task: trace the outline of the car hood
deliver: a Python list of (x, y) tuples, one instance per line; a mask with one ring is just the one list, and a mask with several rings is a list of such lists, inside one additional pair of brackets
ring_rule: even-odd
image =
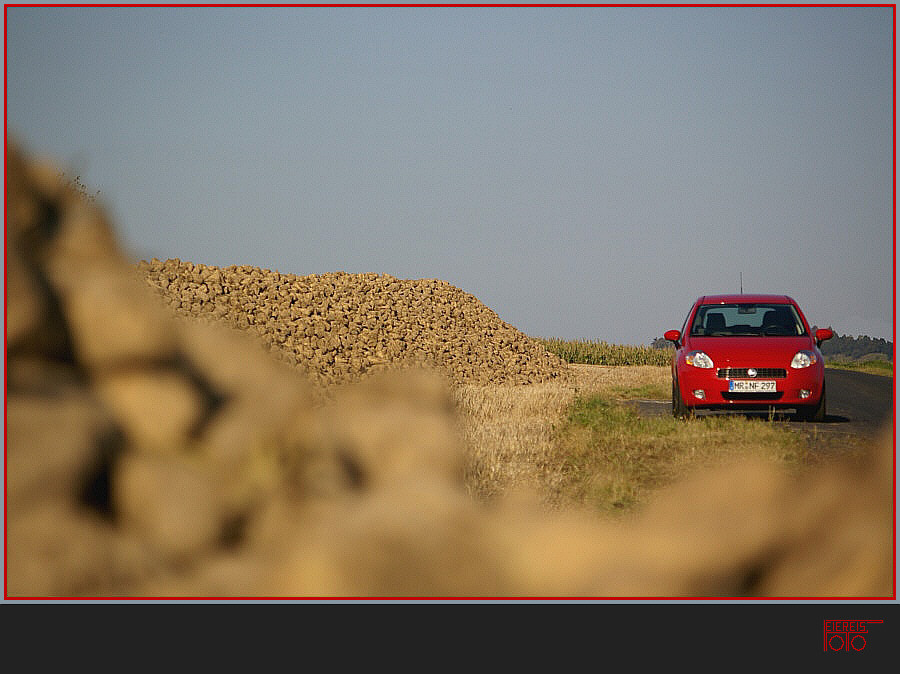
[(810, 337), (692, 337), (686, 346), (686, 350), (701, 350), (711, 357), (716, 367), (739, 366), (767, 366), (788, 367), (794, 355), (801, 350), (813, 350), (814, 344)]

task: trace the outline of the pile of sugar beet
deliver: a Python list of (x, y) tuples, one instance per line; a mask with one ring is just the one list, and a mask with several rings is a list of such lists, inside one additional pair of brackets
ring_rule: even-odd
[(455, 383), (494, 383), (523, 384), (541, 382), (567, 375), (565, 362), (511, 325), (472, 295), (444, 281), (434, 279), (404, 280), (384, 274), (354, 274), (342, 272), (300, 276), (243, 265), (220, 267), (172, 259), (161, 261), (155, 259), (140, 262), (138, 269), (178, 315), (218, 321), (259, 335), (275, 356), (295, 366), (320, 385), (351, 381), (388, 368), (422, 366), (436, 370)]

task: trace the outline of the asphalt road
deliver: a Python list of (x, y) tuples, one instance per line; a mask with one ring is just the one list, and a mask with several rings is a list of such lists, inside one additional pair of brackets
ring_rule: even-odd
[[(793, 421), (791, 413), (775, 415), (777, 420), (814, 437), (820, 437), (823, 446), (843, 435), (874, 437), (888, 424), (893, 423), (893, 379), (889, 377), (859, 372), (827, 368), (825, 377), (827, 396), (826, 421), (817, 423)], [(641, 414), (652, 415), (671, 414), (671, 400), (639, 400), (631, 402)], [(755, 413), (739, 412), (748, 416), (768, 416), (767, 412)], [(697, 416), (721, 413), (717, 412), (700, 411)]]
[(892, 419), (892, 405), (893, 379), (885, 376), (827, 368), (826, 373), (827, 407), (827, 415), (825, 423), (851, 423), (863, 426), (870, 426), (876, 429)]

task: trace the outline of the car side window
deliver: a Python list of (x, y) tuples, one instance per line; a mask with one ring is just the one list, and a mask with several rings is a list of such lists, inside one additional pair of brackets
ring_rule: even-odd
[(682, 339), (687, 336), (688, 326), (690, 320), (691, 314), (694, 308), (693, 305), (687, 314), (682, 326), (681, 331)]

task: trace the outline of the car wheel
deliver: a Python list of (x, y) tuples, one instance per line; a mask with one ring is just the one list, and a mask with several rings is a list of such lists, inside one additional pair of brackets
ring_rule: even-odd
[(798, 416), (800, 420), (810, 422), (823, 422), (826, 417), (826, 394), (824, 386), (818, 404), (810, 406), (805, 406), (798, 409)]
[(687, 406), (682, 397), (676, 380), (673, 379), (672, 388), (672, 408), (673, 416), (680, 419), (687, 418), (693, 416), (693, 410)]

